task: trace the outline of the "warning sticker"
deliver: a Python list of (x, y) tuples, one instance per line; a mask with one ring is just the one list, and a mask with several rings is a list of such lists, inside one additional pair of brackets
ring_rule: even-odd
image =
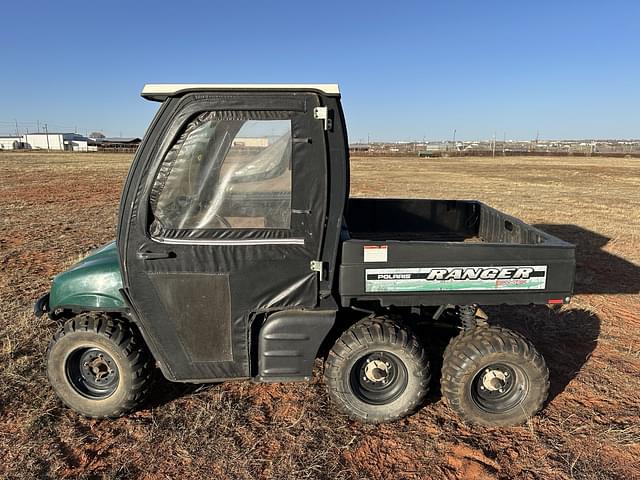
[(542, 289), (546, 287), (547, 266), (539, 266), (456, 267), (365, 269), (365, 292), (401, 292), (479, 290), (531, 290)]
[(387, 262), (387, 254), (388, 248), (385, 244), (384, 246), (364, 246), (364, 262)]

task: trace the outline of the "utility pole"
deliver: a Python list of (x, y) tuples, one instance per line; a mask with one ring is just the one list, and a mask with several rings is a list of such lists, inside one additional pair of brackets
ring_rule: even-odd
[(49, 137), (48, 130), (48, 126), (45, 122), (44, 127), (47, 143), (47, 151), (50, 151)]
[(496, 134), (494, 130), (492, 145), (492, 157), (495, 158), (495, 154), (496, 140)]
[(16, 136), (19, 136), (19, 132), (18, 127), (17, 119), (14, 119), (16, 132)]
[(40, 124), (38, 119), (37, 122), (37, 133), (40, 133)]
[(456, 135), (457, 130), (455, 129), (454, 128), (453, 135), (453, 147), (457, 155)]

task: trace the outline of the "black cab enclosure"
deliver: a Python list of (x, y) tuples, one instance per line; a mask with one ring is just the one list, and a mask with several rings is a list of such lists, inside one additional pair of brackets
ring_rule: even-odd
[[(337, 94), (322, 86), (308, 90), (267, 88), (184, 88), (169, 95), (142, 92), (144, 96), (164, 102), (140, 149), (125, 188), (119, 222), (118, 241), (125, 291), (147, 338), (170, 378), (189, 381), (251, 376), (249, 342), (252, 322), (256, 315), (295, 308), (309, 310), (321, 307), (321, 291), (330, 292), (333, 274), (323, 282), (311, 262), (334, 266), (347, 187), (346, 143)], [(330, 300), (323, 307), (335, 312), (337, 305)], [(334, 322), (330, 315), (324, 334)]]
[[(477, 201), (404, 199), (349, 198), (348, 139), (337, 85), (145, 85), (142, 96), (162, 103), (135, 157), (122, 194), (116, 242), (122, 280), (121, 292), (125, 310), (82, 313), (82, 324), (100, 338), (99, 346), (77, 354), (77, 375), (52, 372), (50, 378), (67, 404), (92, 416), (108, 415), (90, 399), (113, 402), (110, 415), (131, 408), (112, 396), (120, 390), (114, 376), (125, 379), (127, 357), (107, 347), (101, 313), (138, 339), (169, 381), (207, 382), (241, 378), (263, 381), (308, 380), (317, 354), (337, 342), (326, 356), (325, 375), (335, 401), (353, 418), (375, 422), (399, 418), (415, 410), (423, 399), (430, 379), (427, 357), (411, 329), (411, 306), (435, 320), (448, 308), (465, 331), (494, 332), (485, 323), (478, 304), (568, 303), (573, 289), (574, 247)], [(475, 403), (482, 412), (499, 397), (503, 410), (491, 422), (516, 422), (540, 409), (546, 390), (524, 397), (522, 385), (545, 383), (546, 367), (534, 357), (519, 363), (517, 358), (506, 357), (477, 378), (477, 392), (490, 395)], [(486, 416), (472, 414), (458, 401), (457, 411), (480, 424)], [(54, 342), (53, 353), (61, 342), (72, 342), (61, 334)], [(525, 339), (509, 337), (527, 353)], [(73, 389), (84, 396), (82, 402), (74, 400)], [(405, 311), (406, 321), (393, 320)], [(442, 391), (454, 392), (453, 382)]]

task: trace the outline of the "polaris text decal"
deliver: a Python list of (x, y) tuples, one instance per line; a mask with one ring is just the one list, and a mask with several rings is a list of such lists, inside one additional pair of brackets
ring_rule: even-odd
[(366, 269), (365, 273), (366, 285), (366, 292), (406, 292), (474, 290), (487, 290), (544, 289), (546, 285), (547, 266), (505, 266), (489, 267), (444, 267), (422, 268), (396, 268)]

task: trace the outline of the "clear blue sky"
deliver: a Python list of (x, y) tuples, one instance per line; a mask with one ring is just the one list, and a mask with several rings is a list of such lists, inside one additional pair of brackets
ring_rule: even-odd
[[(451, 138), (454, 128), (459, 139), (502, 137), (528, 139), (540, 132), (540, 138), (640, 138), (640, 1), (497, 1), (347, 2), (270, 1), (182, 2), (9, 2), (2, 4), (0, 88), (0, 122), (48, 121), (51, 129), (77, 126), (80, 131), (100, 129), (109, 135), (141, 136), (158, 106), (138, 96), (146, 82), (336, 82), (340, 83), (351, 141), (423, 139)], [(12, 132), (9, 123), (0, 123), (0, 132)]]

